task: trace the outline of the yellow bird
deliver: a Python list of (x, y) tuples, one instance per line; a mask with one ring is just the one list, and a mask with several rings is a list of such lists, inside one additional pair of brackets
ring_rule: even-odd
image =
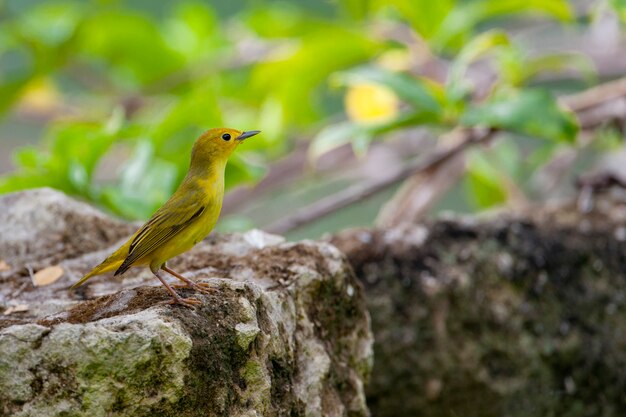
[(169, 303), (191, 306), (202, 302), (193, 298), (181, 298), (163, 278), (161, 270), (165, 271), (200, 292), (209, 292), (205, 288), (165, 266), (168, 260), (190, 249), (209, 234), (214, 227), (220, 214), (224, 193), (224, 174), (227, 160), (237, 146), (246, 139), (259, 133), (258, 130), (242, 132), (238, 130), (225, 128), (209, 129), (198, 138), (193, 146), (189, 171), (179, 187), (166, 203), (123, 245), (71, 287), (75, 288), (94, 276), (113, 271), (118, 275), (127, 271), (130, 267), (148, 265), (153, 274), (159, 279), (173, 298)]

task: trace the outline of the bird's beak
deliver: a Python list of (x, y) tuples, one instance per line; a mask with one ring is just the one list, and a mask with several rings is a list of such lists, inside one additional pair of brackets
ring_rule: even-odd
[(250, 131), (246, 131), (244, 132), (236, 138), (238, 141), (242, 141), (257, 134), (261, 132), (260, 130), (252, 130)]

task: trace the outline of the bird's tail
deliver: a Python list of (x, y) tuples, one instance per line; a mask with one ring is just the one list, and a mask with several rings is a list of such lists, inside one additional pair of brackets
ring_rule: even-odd
[(92, 277), (108, 272), (116, 270), (120, 267), (126, 257), (128, 253), (128, 245), (124, 245), (108, 257), (101, 263), (95, 267), (78, 281), (69, 288), (74, 289), (81, 285), (85, 282)]

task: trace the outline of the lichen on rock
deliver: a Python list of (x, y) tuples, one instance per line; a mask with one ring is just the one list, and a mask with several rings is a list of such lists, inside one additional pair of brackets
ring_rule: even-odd
[[(287, 244), (281, 238), (256, 231), (241, 235), (214, 236), (171, 262), (171, 267), (216, 289), (211, 294), (195, 294), (190, 289), (178, 289), (185, 296), (195, 296), (204, 302), (197, 308), (158, 305), (169, 297), (156, 280), (140, 269), (131, 270), (122, 280), (108, 276), (98, 277), (75, 293), (66, 291), (70, 283), (86, 271), (131, 228), (51, 190), (39, 190), (0, 197), (0, 213), (17, 207), (30, 212), (12, 215), (14, 230), (28, 227), (35, 218), (42, 233), (36, 245), (23, 244), (31, 235), (0, 243), (3, 259), (14, 268), (1, 274), (0, 307), (27, 305), (28, 310), (0, 318), (0, 415), (13, 416), (69, 415), (86, 416), (132, 415), (137, 416), (367, 416), (364, 386), (372, 364), (372, 337), (361, 288), (344, 256), (330, 244), (307, 241)], [(72, 249), (87, 236), (62, 232), (46, 235), (44, 223), (56, 220), (38, 211), (61, 211), (74, 224), (84, 223), (82, 233), (96, 233), (95, 244), (80, 251)], [(50, 261), (61, 266), (65, 273), (59, 280), (45, 287), (32, 288), (28, 268), (44, 267)], [(100, 234), (99, 222), (105, 222), (109, 234)]]
[[(0, 350), (3, 354), (0, 363), (0, 395), (5, 411), (17, 416), (58, 415), (65, 411), (87, 415), (107, 415), (107, 410), (122, 410), (135, 415), (149, 412), (158, 403), (175, 401), (184, 392), (185, 362), (191, 349), (192, 342), (179, 324), (164, 321), (155, 310), (147, 310), (142, 312), (100, 320), (96, 322), (81, 324), (62, 323), (50, 328), (35, 324), (8, 327), (0, 333)], [(24, 334), (32, 335), (38, 332), (39, 336), (25, 339)], [(10, 394), (16, 389), (21, 390), (20, 395)], [(16, 345), (19, 352), (11, 354)]]

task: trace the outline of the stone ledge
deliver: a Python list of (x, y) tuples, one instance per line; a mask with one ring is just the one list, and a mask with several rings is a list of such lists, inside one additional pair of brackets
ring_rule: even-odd
[[(28, 248), (3, 259), (7, 264), (43, 267), (50, 258), (64, 269), (63, 277), (51, 285), (34, 288), (24, 267), (3, 272), (0, 305), (27, 305), (28, 311), (4, 316), (4, 329), (0, 331), (0, 414), (10, 416), (73, 415), (96, 416), (114, 415), (265, 416), (368, 416), (363, 389), (372, 365), (372, 339), (362, 289), (343, 255), (330, 244), (313, 242), (285, 243), (278, 237), (251, 230), (248, 234), (213, 237), (177, 258), (170, 266), (194, 279), (208, 283), (216, 290), (210, 294), (193, 294), (204, 303), (196, 309), (157, 305), (169, 296), (147, 272), (134, 268), (120, 281), (109, 276), (97, 277), (78, 292), (67, 292), (67, 286), (94, 265), (119, 237), (116, 232), (97, 241), (106, 249), (61, 259), (50, 255), (56, 247), (61, 253), (86, 236), (42, 234), (36, 246), (22, 245), (16, 238), (0, 246)], [(33, 211), (15, 217), (22, 222), (11, 226), (17, 230), (28, 227), (30, 219), (37, 219), (39, 230), (45, 230), (45, 221), (55, 221), (53, 216), (38, 215), (39, 210), (68, 210), (74, 223), (107, 222), (106, 218), (84, 205), (47, 189), (0, 197), (0, 212), (11, 210), (16, 201)], [(23, 204), (31, 198), (50, 201), (48, 193), (54, 193), (53, 205)], [(110, 228), (126, 231), (129, 226), (111, 221)], [(99, 230), (98, 226), (88, 224), (84, 230)], [(192, 290), (179, 290), (184, 296), (191, 296)]]

